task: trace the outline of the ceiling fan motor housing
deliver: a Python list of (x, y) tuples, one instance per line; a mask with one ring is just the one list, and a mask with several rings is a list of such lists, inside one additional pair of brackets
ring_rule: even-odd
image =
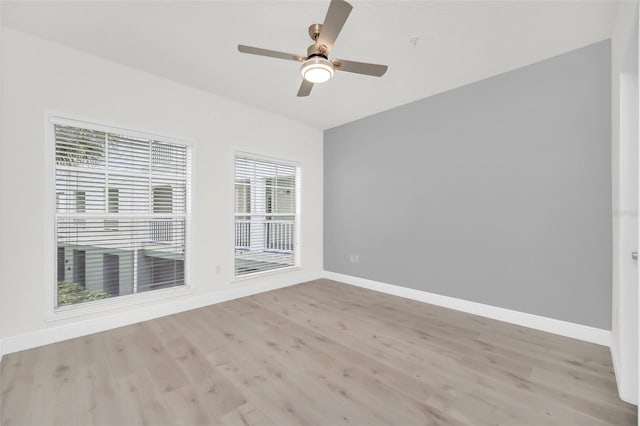
[(321, 56), (328, 59), (327, 56), (327, 48), (325, 45), (311, 44), (307, 49), (307, 57), (310, 58), (316, 56)]

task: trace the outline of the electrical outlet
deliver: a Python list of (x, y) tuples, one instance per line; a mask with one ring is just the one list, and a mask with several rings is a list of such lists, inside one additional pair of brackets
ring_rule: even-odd
[(349, 255), (349, 259), (350, 263), (358, 263), (359, 261), (359, 256), (358, 254), (350, 253)]
[(216, 274), (220, 274), (221, 270), (221, 266), (220, 265), (216, 265), (215, 270)]

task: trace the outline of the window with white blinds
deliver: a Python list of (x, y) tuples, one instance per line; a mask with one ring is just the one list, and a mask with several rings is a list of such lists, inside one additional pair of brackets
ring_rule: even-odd
[(295, 266), (297, 261), (297, 183), (298, 167), (294, 165), (266, 160), (238, 154), (235, 159), (235, 275), (238, 276)]
[(185, 285), (186, 231), (189, 219), (190, 153), (186, 145), (130, 135), (121, 130), (108, 131), (91, 129), (83, 124), (72, 124), (52, 123), (55, 137), (56, 238), (57, 276), (56, 307)]

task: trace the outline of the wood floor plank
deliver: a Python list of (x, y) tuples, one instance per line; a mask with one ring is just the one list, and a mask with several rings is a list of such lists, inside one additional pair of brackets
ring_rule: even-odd
[[(429, 338), (431, 350), (439, 346), (446, 348), (456, 348), (458, 353), (467, 358), (472, 351), (475, 358), (485, 358), (489, 363), (503, 366), (512, 363), (509, 367), (510, 371), (516, 372), (518, 368), (529, 369), (536, 367), (545, 371), (553, 371), (558, 373), (558, 377), (564, 380), (582, 381), (581, 386), (607, 387), (614, 391), (616, 387), (614, 378), (610, 375), (611, 365), (606, 370), (604, 366), (594, 367), (593, 363), (554, 357), (545, 353), (540, 355), (532, 354), (530, 348), (509, 340), (499, 335), (494, 335), (487, 339), (484, 335), (476, 336), (468, 335), (464, 340), (464, 334), (457, 333), (453, 330), (443, 328), (440, 324), (436, 323), (434, 328), (431, 319), (427, 323), (420, 321), (420, 317), (410, 312), (402, 311), (395, 311), (391, 314), (387, 309), (384, 322), (394, 326), (405, 328), (411, 330), (421, 337)], [(350, 312), (366, 318), (372, 314), (354, 307)], [(604, 348), (603, 352), (609, 352)]]
[(125, 420), (125, 424), (140, 425), (138, 424), (151, 425), (166, 425), (177, 424), (178, 418), (175, 413), (167, 409), (164, 403), (164, 394), (175, 391), (175, 389), (157, 388), (146, 370), (141, 371), (123, 376), (116, 379), (116, 391), (118, 396), (113, 402), (113, 408), (121, 411)]
[[(323, 339), (323, 345), (310, 346), (307, 332), (292, 324), (285, 327), (274, 327), (257, 335), (252, 340), (254, 350), (276, 359), (281, 360), (287, 365), (297, 365), (297, 377), (299, 381), (330, 392), (333, 396), (333, 400), (343, 402), (345, 407), (350, 407), (359, 412), (367, 412), (373, 414), (373, 418), (368, 421), (359, 417), (359, 423), (381, 422), (387, 424), (397, 421), (403, 424), (410, 424), (412, 419), (423, 418), (426, 424), (442, 424), (439, 420), (442, 416), (437, 409), (400, 393), (367, 373), (359, 374), (348, 374), (347, 365), (339, 347)], [(238, 309), (242, 310), (242, 303), (224, 307), (230, 311), (230, 318), (237, 318)], [(388, 412), (383, 408), (387, 403), (397, 407), (397, 411), (390, 417)], [(353, 353), (347, 354), (352, 359)]]
[(345, 425), (636, 425), (637, 408), (619, 400), (608, 348), (327, 280), (318, 280), (5, 356), (0, 367), (0, 425), (222, 425), (226, 426)]
[[(316, 289), (322, 296), (317, 295), (316, 300), (323, 300), (332, 299), (345, 302), (353, 306), (362, 306), (364, 297), (366, 306), (381, 306), (383, 311), (378, 313), (385, 317), (384, 310), (394, 307), (403, 312), (407, 312), (414, 315), (425, 316), (434, 320), (470, 329), (482, 333), (483, 331), (491, 337), (504, 335), (513, 340), (513, 343), (520, 343), (527, 346), (532, 352), (543, 354), (557, 351), (556, 355), (571, 355), (572, 360), (584, 358), (588, 361), (598, 361), (611, 368), (611, 358), (607, 349), (603, 347), (599, 350), (593, 350), (593, 345), (589, 343), (524, 327), (518, 326), (487, 318), (465, 313), (442, 307), (430, 305), (428, 309), (424, 309), (425, 304), (417, 301), (375, 292), (353, 286), (348, 286), (328, 280), (322, 280), (323, 284)], [(292, 286), (292, 291), (309, 291), (305, 286)]]
[[(385, 320), (389, 318), (388, 312), (392, 310), (429, 319), (439, 326), (450, 327), (452, 333), (457, 335), (463, 330), (471, 330), (484, 336), (489, 336), (493, 342), (496, 337), (509, 339), (510, 344), (522, 345), (529, 351), (543, 356), (549, 354), (557, 359), (563, 355), (571, 355), (571, 362), (578, 360), (588, 363), (601, 362), (608, 370), (612, 367), (610, 354), (607, 348), (602, 347), (598, 350), (594, 350), (593, 345), (589, 343), (559, 336), (524, 327), (514, 325), (491, 319), (463, 313), (451, 309), (430, 305), (428, 309), (424, 309), (425, 304), (413, 300), (379, 293), (353, 286), (347, 286), (326, 280), (324, 285), (318, 286), (315, 300), (327, 301), (332, 300), (343, 304), (342, 308), (350, 311), (363, 307), (368, 310), (373, 306), (377, 308), (372, 311)], [(290, 288), (295, 292), (308, 292), (308, 287), (302, 286), (295, 286)], [(323, 297), (318, 297), (317, 293), (321, 293)]]
[[(543, 382), (532, 381), (529, 375), (523, 376), (512, 368), (506, 368), (505, 356), (500, 361), (496, 361), (495, 345), (489, 345), (491, 355), (487, 357), (482, 354), (474, 353), (473, 348), (469, 346), (465, 351), (465, 358), (461, 367), (468, 368), (485, 373), (491, 373), (492, 378), (497, 378), (511, 382), (519, 387), (527, 387), (537, 389), (541, 386), (545, 392), (537, 392), (545, 395), (554, 401), (566, 399), (568, 406), (573, 407), (580, 404), (587, 409), (581, 411), (594, 413), (598, 412), (601, 401), (601, 397), (587, 401), (581, 400), (577, 394), (567, 399), (565, 393), (560, 390), (565, 388), (565, 380), (561, 375), (556, 387), (552, 384), (548, 386)], [(527, 364), (535, 366), (537, 361), (528, 357), (529, 347), (521, 348), (517, 341), (508, 348), (519, 348), (515, 351), (507, 350), (510, 359), (518, 359), (527, 361)], [(613, 419), (605, 417), (599, 419), (608, 423), (612, 422), (616, 424), (626, 417)], [(609, 374), (608, 387), (615, 390), (615, 383)], [(582, 363), (574, 361), (565, 365), (573, 368)], [(576, 342), (571, 339), (565, 339), (569, 348)], [(617, 395), (614, 390), (611, 395), (618, 401)], [(406, 323), (404, 328), (411, 328), (411, 323)], [(595, 382), (595, 389), (602, 383)], [(433, 349), (434, 345), (429, 345), (429, 349)], [(404, 316), (410, 318), (411, 313)], [(582, 385), (584, 391), (586, 382)]]
[(190, 342), (186, 337), (178, 337), (167, 341), (166, 345), (182, 370), (188, 377), (192, 385), (199, 391), (200, 399), (206, 401), (208, 411), (215, 419), (243, 405), (247, 402), (239, 388), (218, 371), (198, 348), (195, 342)]
[(228, 413), (220, 419), (220, 426), (236, 426), (240, 425), (245, 426), (278, 426), (273, 421), (260, 410), (251, 404), (247, 403)]
[[(286, 313), (295, 322), (309, 327), (321, 335), (331, 335), (333, 340), (349, 346), (390, 367), (399, 367), (404, 371), (412, 371), (418, 381), (425, 380), (446, 383), (454, 392), (471, 398), (475, 398), (493, 408), (495, 419), (502, 415), (496, 407), (512, 412), (524, 409), (518, 405), (525, 403), (532, 406), (523, 408), (529, 411), (529, 418), (535, 419), (536, 410), (540, 418), (532, 424), (554, 424), (553, 413), (568, 411), (566, 407), (560, 406), (555, 400), (539, 401), (540, 397), (522, 386), (523, 378), (513, 373), (506, 377), (508, 381), (497, 379), (495, 372), (487, 372), (485, 367), (482, 371), (475, 371), (463, 363), (456, 363), (454, 359), (435, 351), (425, 355), (415, 352), (415, 348), (387, 334), (379, 326), (367, 335), (358, 332), (365, 327), (343, 327), (339, 323), (343, 321), (333, 319), (329, 316), (312, 313), (310, 316), (304, 313), (303, 304), (299, 302)], [(514, 400), (520, 404), (512, 405), (512, 399), (503, 400), (504, 388), (513, 386), (511, 393), (517, 394), (520, 398)], [(595, 423), (595, 420), (580, 413), (573, 412), (576, 421)], [(269, 306), (277, 311), (277, 305), (280, 301), (271, 300)], [(245, 302), (255, 305), (255, 297)], [(474, 410), (470, 416), (476, 418), (479, 412)], [(457, 405), (467, 408), (471, 405), (467, 403)], [(349, 323), (355, 323), (357, 319), (350, 319)], [(524, 419), (520, 419), (518, 423), (525, 423)], [(484, 398), (477, 398), (477, 395), (484, 395)], [(397, 334), (405, 331), (396, 330)], [(473, 389), (469, 394), (466, 389)], [(493, 394), (493, 399), (487, 397)]]

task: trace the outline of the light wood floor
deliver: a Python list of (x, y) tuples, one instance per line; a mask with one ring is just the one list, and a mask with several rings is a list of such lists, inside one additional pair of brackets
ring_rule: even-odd
[(325, 280), (320, 280), (5, 356), (1, 366), (1, 421), (4, 426), (25, 424), (90, 425), (286, 425), (450, 425), (636, 425), (636, 408), (618, 400), (610, 356), (607, 348)]

